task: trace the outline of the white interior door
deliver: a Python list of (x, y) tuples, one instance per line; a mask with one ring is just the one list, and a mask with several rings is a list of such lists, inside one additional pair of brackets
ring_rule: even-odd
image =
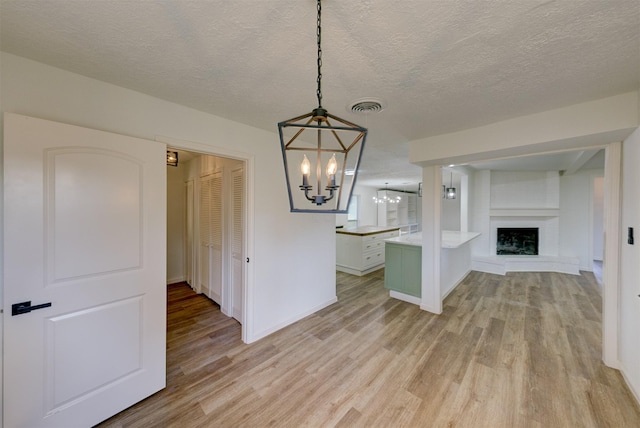
[(245, 195), (244, 184), (244, 166), (233, 170), (231, 174), (232, 188), (232, 214), (231, 258), (232, 310), (232, 316), (241, 323), (242, 318), (243, 284), (244, 258), (244, 231), (245, 227), (244, 216), (244, 199)]
[(201, 269), (200, 276), (202, 282), (200, 290), (218, 304), (222, 304), (222, 285), (223, 271), (222, 256), (223, 234), (223, 212), (222, 208), (223, 172), (219, 171), (201, 177), (200, 194), (200, 265)]
[(186, 205), (185, 210), (186, 214), (185, 235), (185, 265), (186, 281), (192, 288), (196, 289), (196, 284), (195, 280), (196, 274), (196, 264), (194, 254), (196, 254), (194, 235), (194, 180), (190, 180), (185, 184), (186, 196)]
[[(166, 299), (165, 280), (166, 272), (166, 187), (165, 146), (159, 143), (7, 113), (4, 122), (5, 223), (4, 246), (4, 427), (92, 426), (165, 387)], [(51, 306), (12, 316), (12, 306), (23, 302), (36, 306), (50, 302)]]

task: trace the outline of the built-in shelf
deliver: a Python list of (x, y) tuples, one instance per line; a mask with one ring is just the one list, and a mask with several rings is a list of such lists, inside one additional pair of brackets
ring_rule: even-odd
[(559, 208), (491, 208), (490, 211), (490, 216), (495, 217), (558, 217), (560, 212)]
[(400, 196), (400, 201), (396, 203), (379, 204), (377, 208), (378, 210), (378, 226), (399, 226), (401, 234), (416, 233), (419, 229), (419, 222), (417, 214), (417, 195), (414, 193), (391, 190), (382, 190), (378, 191), (378, 197), (388, 196), (393, 197)]

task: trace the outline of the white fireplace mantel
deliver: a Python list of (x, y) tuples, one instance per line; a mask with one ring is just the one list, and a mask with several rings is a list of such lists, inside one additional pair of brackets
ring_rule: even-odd
[(493, 217), (558, 217), (560, 212), (559, 208), (490, 208), (490, 216)]

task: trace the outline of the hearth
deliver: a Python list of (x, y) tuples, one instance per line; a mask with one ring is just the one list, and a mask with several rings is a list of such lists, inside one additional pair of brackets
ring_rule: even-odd
[(538, 234), (539, 236), (538, 228), (497, 228), (497, 238), (496, 255), (538, 255)]

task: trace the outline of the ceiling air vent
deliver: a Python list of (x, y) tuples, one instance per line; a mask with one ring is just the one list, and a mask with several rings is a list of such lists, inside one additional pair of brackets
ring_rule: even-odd
[(372, 98), (363, 99), (357, 100), (351, 103), (346, 109), (352, 112), (361, 114), (364, 113), (375, 113), (379, 112), (383, 110), (385, 106), (384, 102), (380, 100)]

